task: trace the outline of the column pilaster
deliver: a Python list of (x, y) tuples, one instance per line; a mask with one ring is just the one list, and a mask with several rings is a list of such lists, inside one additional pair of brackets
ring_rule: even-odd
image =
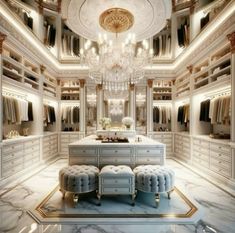
[[(230, 34), (227, 35), (228, 40), (230, 41), (231, 59), (231, 112), (232, 110), (231, 117), (231, 131), (230, 129), (231, 135), (231, 141), (234, 146), (235, 144), (235, 31)], [(232, 176), (234, 180), (235, 178), (235, 149), (233, 145), (232, 153), (233, 157), (232, 155)]]
[(97, 84), (96, 88), (97, 96), (97, 129), (102, 129), (101, 125), (99, 123), (100, 119), (103, 117), (104, 113), (103, 109), (104, 107), (103, 108), (104, 100), (104, 93), (102, 84)]
[[(3, 44), (7, 37), (8, 36), (0, 32), (0, 92), (2, 93), (2, 77), (3, 73), (2, 56), (3, 48)], [(2, 102), (2, 95), (0, 97), (0, 107), (1, 105), (0, 112), (0, 143), (2, 140), (2, 136), (3, 128), (2, 130), (3, 124), (3, 110), (2, 105), (3, 107)]]
[(85, 93), (86, 95), (85, 90), (85, 79), (81, 79), (79, 80), (80, 88), (79, 94), (80, 104), (80, 131), (85, 134), (86, 126), (85, 109), (86, 111), (86, 103), (85, 99), (86, 101)]
[(130, 84), (129, 87), (129, 109), (130, 117), (132, 117), (134, 121), (134, 123), (131, 127), (134, 131), (136, 127), (136, 107), (135, 92), (135, 84)]
[(147, 136), (148, 134), (148, 133), (153, 131), (153, 81), (152, 79), (148, 79), (147, 82), (148, 86), (147, 84)]

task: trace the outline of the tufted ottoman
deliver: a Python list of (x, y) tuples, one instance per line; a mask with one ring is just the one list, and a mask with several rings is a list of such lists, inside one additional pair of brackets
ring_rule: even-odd
[(135, 193), (135, 179), (134, 174), (131, 168), (127, 166), (123, 165), (115, 166), (111, 165), (107, 165), (101, 169), (99, 176), (99, 191), (97, 195), (97, 196), (100, 201), (100, 205), (101, 203), (101, 196), (104, 195), (131, 195), (132, 197), (132, 205), (134, 205)]
[(133, 171), (135, 175), (135, 181), (136, 189), (145, 192), (155, 193), (156, 199), (156, 205), (157, 207), (160, 201), (160, 193), (168, 193), (168, 199), (170, 199), (170, 194), (174, 189), (175, 175), (174, 171), (167, 167), (156, 165), (140, 165), (142, 166), (137, 166)]
[(63, 194), (63, 198), (66, 198), (65, 197), (66, 192), (71, 192), (74, 194), (73, 197), (75, 204), (77, 203), (79, 198), (79, 194), (84, 193), (90, 192), (98, 189), (98, 176), (99, 170), (97, 167), (90, 165), (72, 165), (74, 166), (70, 166), (62, 168), (59, 173), (59, 180), (60, 190)]

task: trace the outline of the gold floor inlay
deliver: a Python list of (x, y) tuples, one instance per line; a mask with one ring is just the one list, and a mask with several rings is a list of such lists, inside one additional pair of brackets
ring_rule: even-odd
[[(147, 213), (149, 214), (142, 213), (124, 214), (126, 213), (116, 214), (109, 214), (111, 213), (103, 214), (98, 213), (96, 214), (84, 214), (78, 213), (74, 214), (60, 213), (57, 211), (48, 212), (44, 210), (44, 206), (53, 195), (59, 190), (59, 186), (58, 186), (52, 190), (35, 209), (43, 218), (190, 218), (198, 209), (179, 189), (175, 187), (174, 190), (189, 208), (190, 209), (184, 212), (186, 213), (162, 213), (164, 214), (159, 213), (153, 214), (155, 213)], [(61, 197), (61, 201), (63, 201), (62, 199)]]

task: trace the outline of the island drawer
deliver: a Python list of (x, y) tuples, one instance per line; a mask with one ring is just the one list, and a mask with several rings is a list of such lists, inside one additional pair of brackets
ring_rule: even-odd
[(71, 155), (96, 155), (97, 153), (97, 149), (93, 148), (85, 147), (81, 148), (70, 148), (69, 151)]
[(136, 156), (135, 163), (137, 165), (143, 165), (154, 164), (159, 165), (163, 163), (163, 159), (162, 157), (152, 156)]
[(123, 148), (113, 147), (111, 148), (100, 148), (100, 155), (131, 155), (132, 153), (132, 148)]
[(82, 165), (80, 164), (89, 165), (93, 165), (97, 166), (98, 164), (98, 156), (70, 156), (69, 159), (69, 165), (80, 165), (78, 164)]
[(163, 149), (159, 147), (154, 147), (156, 148), (137, 148), (136, 151), (136, 155), (159, 155), (163, 154)]
[(100, 165), (118, 165), (129, 164), (133, 164), (133, 158), (130, 156), (110, 156), (100, 155), (99, 159)]

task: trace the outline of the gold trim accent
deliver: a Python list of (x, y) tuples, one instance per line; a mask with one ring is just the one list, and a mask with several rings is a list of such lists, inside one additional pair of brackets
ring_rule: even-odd
[(63, 214), (54, 212), (50, 213), (48, 213), (44, 212), (43, 207), (47, 202), (54, 194), (56, 192), (60, 189), (58, 184), (43, 200), (35, 209), (43, 218), (94, 218), (104, 218), (102, 217), (109, 218), (173, 218), (171, 217), (180, 218), (190, 218), (198, 209), (178, 188), (174, 187), (174, 191), (183, 199), (185, 203), (189, 206), (190, 210), (185, 213), (181, 214), (176, 214), (172, 213), (166, 214), (132, 214), (134, 215), (126, 214)]
[(134, 17), (132, 13), (125, 9), (121, 8), (110, 8), (105, 11), (100, 15), (99, 20), (100, 26), (105, 30), (109, 32), (118, 33), (120, 33), (128, 30), (133, 26), (134, 22)]

